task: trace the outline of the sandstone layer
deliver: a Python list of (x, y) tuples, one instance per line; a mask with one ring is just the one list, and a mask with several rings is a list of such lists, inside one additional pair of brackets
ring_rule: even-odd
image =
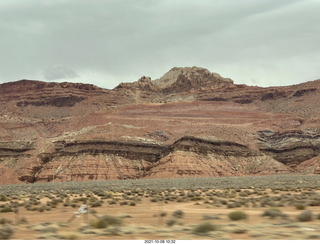
[(293, 86), (265, 88), (234, 84), (232, 80), (198, 67), (173, 68), (162, 77), (155, 80), (145, 76), (133, 83), (122, 83), (112, 90), (104, 89), (89, 84), (59, 83), (25, 80), (0, 84), (0, 184), (57, 181), (159, 178), (182, 177), (199, 177), (272, 174), (290, 172), (319, 173), (320, 141), (320, 80), (312, 81)]

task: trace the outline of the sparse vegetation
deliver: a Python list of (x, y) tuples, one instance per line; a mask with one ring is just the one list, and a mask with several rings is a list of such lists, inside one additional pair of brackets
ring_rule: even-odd
[(184, 212), (181, 210), (177, 210), (173, 212), (172, 216), (176, 218), (183, 218), (184, 216)]
[(297, 216), (297, 220), (301, 222), (303, 222), (312, 221), (313, 217), (313, 215), (311, 211), (307, 210), (304, 211)]
[[(299, 213), (296, 221), (305, 222), (311, 221), (309, 216), (302, 211), (306, 209), (318, 211), (316, 207), (320, 198), (319, 187), (298, 188), (284, 187), (277, 187), (274, 191), (262, 187), (252, 189), (238, 188), (234, 189), (230, 187), (225, 190), (226, 185), (223, 181), (221, 189), (213, 189), (209, 188), (199, 189), (199, 185), (203, 184), (206, 180), (199, 179), (197, 188), (189, 183), (194, 179), (173, 180), (174, 184), (178, 183), (175, 188), (168, 188), (166, 181), (158, 180), (152, 180), (153, 184), (144, 185), (143, 180), (138, 182), (121, 181), (111, 187), (109, 182), (87, 182), (67, 184), (67, 189), (61, 184), (44, 185), (41, 189), (37, 183), (15, 194), (13, 189), (18, 189), (14, 185), (8, 193), (5, 186), (0, 189), (0, 196), (6, 196), (7, 201), (3, 201), (0, 205), (0, 212), (4, 211), (4, 218), (0, 220), (1, 228), (12, 223), (22, 223), (22, 218), (18, 221), (9, 210), (15, 211), (18, 207), (25, 208), (29, 211), (37, 211), (41, 213), (48, 211), (65, 211), (69, 217), (71, 212), (75, 212), (74, 208), (78, 208), (83, 203), (89, 205), (89, 211), (94, 211), (96, 217), (101, 213), (105, 213), (106, 209), (115, 210), (130, 209), (130, 217), (136, 219), (135, 212), (140, 210), (139, 206), (131, 208), (141, 201), (143, 206), (147, 203), (150, 207), (149, 217), (156, 216), (155, 222), (158, 228), (165, 228), (160, 231), (167, 231), (169, 226), (173, 226), (170, 231), (176, 231), (180, 233), (200, 235), (206, 235), (210, 232), (210, 237), (219, 238), (221, 233), (228, 233), (239, 234), (247, 232), (251, 236), (250, 221), (243, 223), (245, 227), (240, 227), (238, 223), (225, 221), (225, 216), (235, 221), (250, 218), (249, 214), (242, 211), (235, 211), (226, 216), (214, 214), (210, 209), (219, 208), (223, 211), (228, 211), (227, 208), (237, 208), (264, 207), (262, 216), (272, 219), (279, 218), (292, 220)], [(91, 234), (110, 235), (128, 233), (152, 233), (154, 227), (140, 225), (139, 220), (135, 227), (129, 226), (134, 222), (123, 214), (116, 217), (111, 216), (107, 218), (95, 219), (92, 215), (88, 215), (91, 222), (84, 227), (80, 237), (77, 233), (63, 234), (60, 224), (55, 223), (49, 226), (42, 226), (37, 223), (38, 232), (42, 233), (42, 237), (59, 239), (73, 239), (72, 234), (74, 234), (74, 239), (81, 239), (83, 235)], [(189, 222), (189, 218), (194, 218), (194, 213), (189, 215), (187, 208), (182, 210), (167, 210), (178, 201), (180, 206), (187, 202), (186, 206), (195, 208), (208, 209), (208, 214), (203, 215), (203, 220), (214, 220), (213, 224), (209, 222), (200, 223), (195, 226)], [(290, 221), (282, 221), (283, 228), (294, 228), (295, 223), (286, 224)], [(77, 222), (81, 224), (87, 220), (81, 214), (81, 218), (75, 218), (73, 223)], [(289, 207), (290, 217), (282, 212), (281, 207)], [(23, 225), (18, 228), (29, 228), (32, 221)], [(320, 218), (320, 214), (311, 214), (314, 219)], [(114, 218), (120, 220), (120, 224), (111, 220)], [(221, 178), (215, 178), (215, 186)], [(63, 192), (59, 194), (60, 188), (64, 188)], [(290, 236), (291, 232), (281, 234)], [(161, 207), (168, 212), (161, 212)], [(30, 215), (39, 213), (26, 212)], [(186, 221), (180, 222), (183, 217)], [(225, 178), (226, 181), (235, 182)], [(123, 220), (124, 226), (120, 228)], [(122, 184), (122, 189), (117, 188)], [(292, 209), (297, 212), (292, 214)], [(317, 223), (317, 220), (309, 224)], [(282, 180), (277, 177), (278, 182)], [(213, 230), (210, 225), (214, 226)]]
[(9, 240), (13, 234), (14, 232), (14, 230), (11, 225), (7, 224), (0, 226), (0, 239), (3, 240)]
[(208, 232), (215, 231), (217, 230), (217, 226), (212, 224), (213, 223), (207, 222), (203, 222), (205, 223), (201, 223), (198, 225), (193, 229), (193, 233), (199, 235), (204, 235), (208, 233)]
[(294, 207), (298, 210), (305, 210), (306, 206), (303, 204), (298, 204)]
[(175, 219), (170, 219), (166, 221), (166, 225), (170, 226), (170, 227), (176, 224), (177, 222), (177, 220)]
[(233, 211), (235, 212), (230, 212), (228, 215), (229, 218), (234, 221), (242, 220), (247, 218), (247, 214), (246, 216), (245, 212), (239, 211)]
[(276, 208), (270, 208), (272, 209), (268, 209), (263, 212), (262, 216), (266, 216), (271, 218), (272, 219), (279, 217), (284, 218), (285, 218), (288, 216), (283, 213), (282, 212), (280, 209)]
[(105, 228), (109, 226), (120, 226), (122, 225), (122, 221), (121, 218), (116, 217), (108, 215), (104, 215), (106, 216), (103, 216), (99, 219), (95, 220), (91, 222), (91, 226), (95, 228)]

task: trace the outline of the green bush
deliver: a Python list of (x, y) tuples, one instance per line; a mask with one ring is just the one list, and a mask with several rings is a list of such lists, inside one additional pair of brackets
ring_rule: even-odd
[(247, 217), (247, 216), (244, 212), (240, 211), (233, 211), (235, 212), (230, 212), (228, 215), (228, 217), (232, 220), (236, 221), (244, 219), (248, 218)]
[(208, 222), (204, 222), (194, 227), (196, 228), (193, 229), (193, 233), (199, 235), (203, 235), (211, 231), (215, 231), (217, 230), (217, 226), (212, 224), (213, 223)]
[(301, 222), (303, 222), (312, 221), (313, 217), (312, 212), (308, 210), (303, 211), (301, 214), (300, 213), (297, 217), (297, 220)]

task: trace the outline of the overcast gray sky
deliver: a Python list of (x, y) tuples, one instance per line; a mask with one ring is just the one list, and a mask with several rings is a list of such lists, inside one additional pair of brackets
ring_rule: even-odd
[(221, 75), (232, 79), (238, 84), (266, 86), (295, 84), (320, 78), (320, 0), (167, 0), (0, 0), (0, 83), (22, 79), (32, 79), (48, 81), (65, 81), (90, 83), (106, 88), (113, 88), (121, 82), (130, 82), (138, 80), (143, 74), (156, 80), (173, 67), (198, 66), (206, 68)]

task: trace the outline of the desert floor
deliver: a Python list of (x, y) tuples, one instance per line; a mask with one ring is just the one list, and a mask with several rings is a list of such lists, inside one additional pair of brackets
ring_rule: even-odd
[[(65, 190), (47, 191), (37, 192), (16, 196), (2, 194), (2, 201), (0, 201), (0, 229), (9, 226), (14, 232), (10, 239), (22, 240), (45, 239), (111, 240), (141, 240), (145, 239), (158, 240), (177, 240), (220, 239), (224, 240), (255, 239), (278, 239), (282, 240), (301, 239), (320, 239), (320, 189), (317, 185), (313, 187), (281, 188), (257, 188), (253, 187), (240, 189), (236, 187), (220, 189), (216, 188), (195, 189), (176, 189), (176, 188), (157, 190), (139, 188), (132, 190), (125, 189), (114, 191), (106, 190), (92, 191), (87, 189), (79, 194)], [(97, 223), (101, 217), (106, 215), (112, 216), (121, 221), (121, 224), (114, 223), (99, 227)], [(246, 213), (246, 219), (231, 220), (227, 214), (236, 211), (240, 211)], [(83, 203), (87, 204), (89, 213), (73, 218), (74, 214)], [(215, 228), (210, 230), (195, 230), (203, 222), (210, 223)], [(18, 213), (1, 211), (8, 207), (18, 209)], [(271, 209), (275, 213), (265, 216), (261, 216)], [(300, 215), (307, 215), (306, 210), (311, 212), (311, 216), (304, 218)], [(182, 212), (182, 216), (173, 216), (176, 211)]]

